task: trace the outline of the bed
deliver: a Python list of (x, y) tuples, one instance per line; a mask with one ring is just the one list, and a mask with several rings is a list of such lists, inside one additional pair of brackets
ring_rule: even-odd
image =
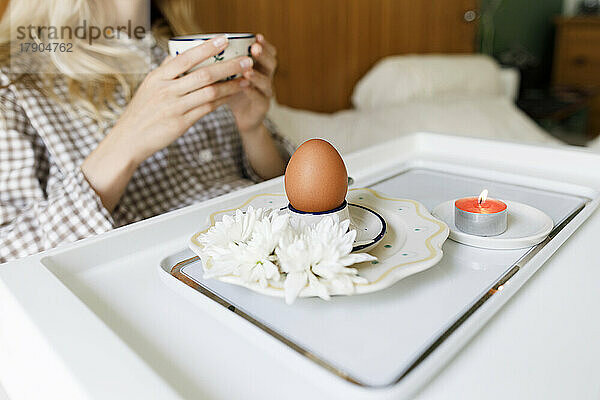
[(425, 131), (536, 143), (560, 143), (540, 128), (513, 104), (519, 82), (517, 71), (502, 69), (490, 58), (477, 54), (479, 2), (475, 0), (434, 0), (430, 1), (366, 0), (259, 0), (200, 0), (192, 12), (205, 32), (261, 32), (277, 46), (279, 65), (275, 80), (277, 99), (270, 112), (270, 117), (293, 142), (299, 143), (311, 137), (321, 137), (329, 140), (345, 153), (411, 132)]
[(514, 101), (518, 89), (519, 79), (517, 70), (501, 68), (492, 58), (480, 55), (411, 55), (388, 57), (380, 61), (357, 83), (352, 95), (353, 108), (329, 114), (291, 108), (274, 102), (268, 115), (291, 141), (298, 144), (311, 137), (325, 138), (335, 144), (342, 153), (347, 153), (409, 133), (423, 131), (531, 143), (560, 144), (560, 142), (544, 131), (515, 106)]

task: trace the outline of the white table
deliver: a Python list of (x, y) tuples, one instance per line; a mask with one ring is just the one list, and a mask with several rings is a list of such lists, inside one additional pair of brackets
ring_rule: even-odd
[(10, 400), (6, 392), (2, 386), (0, 384), (0, 400)]
[(529, 281), (456, 357), (417, 398), (422, 399), (444, 399), (449, 398), (480, 399), (600, 399), (600, 281), (600, 258), (595, 251), (600, 243), (600, 213), (596, 212)]
[[(139, 334), (139, 327), (152, 325), (155, 333), (169, 334), (170, 351), (181, 351), (176, 340), (177, 332), (171, 330), (179, 321), (164, 309), (186, 301), (162, 292), (161, 280), (153, 275), (145, 280), (127, 305), (119, 300), (126, 289), (126, 279), (114, 280), (122, 270), (93, 272), (98, 276), (85, 276), (90, 281), (106, 281), (111, 285), (98, 285), (89, 290), (79, 280), (70, 280), (62, 267), (52, 267), (63, 283), (39, 263), (43, 257), (61, 252), (55, 250), (0, 267), (0, 382), (13, 398), (88, 398), (156, 398), (267, 399), (271, 398), (304, 399), (332, 398), (332, 393), (315, 377), (285, 367), (276, 355), (263, 353), (213, 317), (199, 312), (193, 313), (194, 323), (202, 325), (202, 335), (198, 339), (199, 355), (189, 352), (202, 379), (190, 381), (161, 349), (158, 334), (145, 336)], [(417, 398), (429, 399), (532, 398), (557, 398), (597, 399), (600, 394), (600, 258), (597, 254), (600, 215), (597, 211), (445, 368), (417, 394)], [(533, 149), (502, 144), (492, 146), (484, 141), (417, 135), (378, 150), (393, 155), (409, 144), (418, 147), (423, 139), (439, 142), (437, 154), (441, 159), (454, 146), (480, 146), (482, 160), (474, 157), (471, 163), (485, 165), (485, 153), (516, 158), (511, 167), (516, 171), (527, 166), (535, 176), (535, 163), (545, 158), (557, 166), (553, 177), (565, 181), (576, 181), (600, 187), (600, 173), (584, 167), (598, 163), (598, 156), (584, 153), (569, 153), (540, 148), (536, 160), (519, 159), (519, 154), (526, 154)], [(166, 222), (202, 205), (195, 206), (125, 228), (128, 235), (142, 235), (151, 227), (169, 230)], [(372, 150), (346, 158), (352, 176), (360, 176), (360, 170), (369, 168), (373, 158)], [(155, 292), (160, 301), (148, 305), (162, 318), (153, 320), (140, 316), (136, 299)], [(181, 248), (180, 237), (143, 253), (144, 257), (155, 258)], [(68, 246), (76, 250), (83, 243), (99, 249), (124, 231), (120, 230)], [(575, 160), (582, 165), (575, 171), (564, 171), (558, 164)], [(135, 253), (122, 261), (124, 266), (135, 262)], [(139, 251), (141, 247), (134, 243), (130, 252)], [(121, 249), (112, 247), (116, 258)], [(85, 269), (85, 258), (82, 254), (81, 265)]]

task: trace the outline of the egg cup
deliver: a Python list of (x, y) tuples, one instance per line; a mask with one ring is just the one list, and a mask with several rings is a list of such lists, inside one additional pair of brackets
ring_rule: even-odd
[(328, 211), (320, 212), (306, 212), (295, 209), (290, 203), (287, 207), (293, 218), (297, 218), (310, 225), (317, 224), (323, 217), (337, 215), (340, 221), (350, 220), (350, 229), (356, 230), (357, 234), (352, 251), (368, 251), (377, 245), (382, 239), (386, 233), (387, 225), (383, 217), (379, 214), (371, 209), (358, 204), (350, 204), (345, 200), (340, 206)]
[(318, 223), (323, 217), (328, 216), (332, 216), (336, 215), (339, 217), (339, 221), (343, 221), (350, 218), (349, 208), (346, 200), (340, 205), (340, 206), (328, 211), (318, 212), (307, 212), (298, 210), (289, 203), (287, 207), (294, 217), (302, 220), (306, 223), (310, 225)]

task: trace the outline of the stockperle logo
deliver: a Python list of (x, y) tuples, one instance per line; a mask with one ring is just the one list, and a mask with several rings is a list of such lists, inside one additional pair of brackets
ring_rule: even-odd
[(133, 26), (132, 21), (128, 21), (127, 25), (117, 26), (111, 26), (107, 25), (102, 27), (90, 24), (84, 19), (82, 23), (76, 26), (36, 26), (32, 25), (16, 27), (16, 39), (19, 41), (31, 41), (31, 44), (36, 43), (40, 45), (39, 41), (64, 41), (78, 39), (87, 41), (89, 45), (102, 38), (107, 40), (114, 39), (120, 39), (124, 37), (136, 39), (143, 39), (146, 34), (146, 28), (143, 26)]

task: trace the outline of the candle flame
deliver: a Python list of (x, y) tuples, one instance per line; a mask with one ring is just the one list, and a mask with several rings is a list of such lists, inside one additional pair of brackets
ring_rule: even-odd
[(486, 201), (488, 196), (488, 190), (486, 189), (484, 189), (479, 196), (478, 203), (480, 205)]

